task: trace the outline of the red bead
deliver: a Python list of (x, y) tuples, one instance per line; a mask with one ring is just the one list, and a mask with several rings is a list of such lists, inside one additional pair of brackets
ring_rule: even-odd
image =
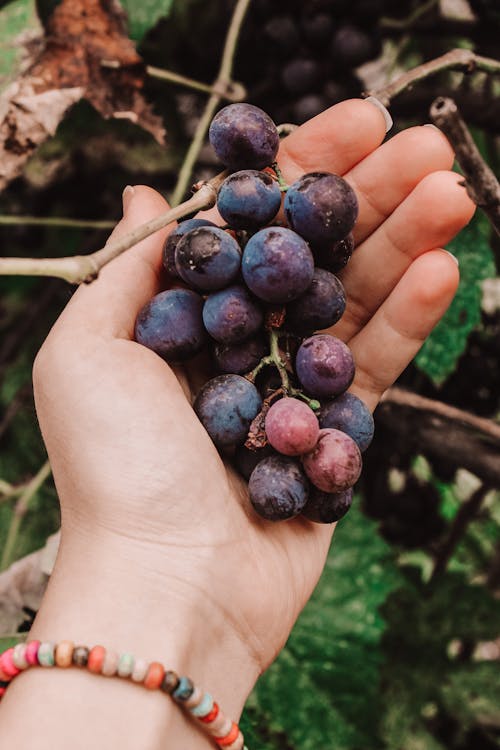
[(165, 670), (162, 664), (158, 662), (152, 662), (149, 666), (143, 683), (146, 688), (152, 690), (160, 688), (162, 682), (165, 675)]
[(8, 675), (0, 668), (0, 682), (10, 682), (12, 679), (12, 677)]
[(237, 724), (233, 723), (232, 727), (229, 733), (225, 737), (219, 738), (215, 737), (214, 739), (217, 744), (222, 747), (227, 746), (233, 743), (237, 739), (239, 732), (239, 728)]
[(219, 712), (219, 708), (218, 703), (214, 702), (212, 710), (206, 715), (202, 717), (197, 717), (199, 721), (206, 723), (209, 723), (213, 721), (217, 716)]
[(34, 666), (38, 665), (38, 651), (40, 644), (40, 640), (35, 640), (27, 642), (25, 658), (27, 662), (30, 666)]
[(0, 668), (9, 678), (13, 678), (19, 674), (21, 670), (16, 667), (13, 661), (13, 653), (14, 649), (11, 647), (4, 652), (0, 657)]
[(104, 660), (105, 654), (105, 648), (102, 646), (96, 646), (91, 649), (89, 655), (87, 665), (88, 670), (93, 673), (98, 674), (101, 672)]

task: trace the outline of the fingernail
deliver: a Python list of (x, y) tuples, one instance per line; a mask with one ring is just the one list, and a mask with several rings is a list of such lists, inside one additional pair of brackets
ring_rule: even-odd
[(123, 191), (122, 195), (123, 213), (125, 214), (127, 210), (131, 200), (134, 194), (134, 189), (131, 185), (127, 185)]
[(432, 123), (425, 123), (424, 126), (429, 127), (434, 129), (440, 133), (442, 132), (437, 126)]
[(388, 110), (382, 103), (382, 102), (375, 97), (369, 96), (364, 100), (377, 108), (382, 114), (384, 118), (386, 127), (386, 133), (391, 129), (393, 124), (393, 120)]
[(459, 261), (457, 257), (450, 252), (446, 250), (444, 251), (453, 259), (457, 266), (459, 266)]

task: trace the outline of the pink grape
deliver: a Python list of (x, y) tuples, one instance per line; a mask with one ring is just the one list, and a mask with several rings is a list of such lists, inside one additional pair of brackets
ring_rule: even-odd
[(294, 398), (285, 397), (273, 404), (266, 415), (265, 428), (267, 438), (272, 447), (280, 453), (289, 456), (301, 455), (312, 450), (316, 444), (319, 433), (319, 425), (317, 417), (307, 404)]
[(314, 449), (302, 458), (304, 469), (311, 482), (318, 488), (328, 493), (337, 493), (352, 487), (360, 476), (362, 465), (361, 453), (356, 443), (347, 434), (335, 429), (322, 429), (319, 433), (318, 441)]

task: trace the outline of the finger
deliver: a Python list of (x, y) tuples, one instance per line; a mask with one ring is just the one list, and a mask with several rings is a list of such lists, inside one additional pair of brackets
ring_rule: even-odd
[(408, 197), (376, 231), (356, 249), (350, 261), (341, 276), (347, 294), (347, 306), (342, 320), (331, 330), (335, 335), (347, 341), (363, 327), (391, 292), (415, 258), (431, 249), (445, 245), (472, 217), (475, 207), (461, 183), (463, 177), (453, 172), (435, 172), (423, 179)]
[[(282, 140), (277, 158), (281, 170), (286, 181), (291, 183), (307, 172), (320, 170), (343, 174), (377, 148), (384, 139), (386, 132), (386, 121), (382, 112), (369, 101), (358, 99), (342, 101), (326, 110), (295, 130), (292, 134)], [(215, 208), (209, 211), (201, 212), (199, 216), (218, 223), (224, 223)]]
[(383, 144), (348, 172), (345, 177), (357, 193), (359, 205), (359, 216), (353, 231), (357, 246), (378, 227), (412, 191), (425, 176), (435, 171), (451, 169), (454, 159), (453, 151), (448, 141), (440, 131), (432, 126), (418, 126), (402, 131)]
[[(161, 258), (163, 244), (167, 235), (174, 225), (170, 224), (128, 250), (108, 264), (100, 271), (98, 279), (86, 286), (81, 286), (75, 294), (60, 319), (60, 326), (71, 319), (71, 325), (106, 335), (130, 338), (133, 334), (135, 319), (139, 310), (160, 288)], [(158, 192), (146, 186), (134, 186), (133, 193), (127, 192), (124, 196), (124, 216), (115, 229), (109, 239), (115, 240), (140, 225), (154, 218), (168, 209), (168, 204)]]
[(365, 327), (349, 343), (356, 365), (356, 376), (351, 390), (373, 410), (386, 389), (390, 387), (416, 354), (426, 338), (444, 314), (452, 300), (459, 282), (459, 272), (456, 260), (447, 252), (441, 249), (430, 251), (416, 259), (410, 266), (388, 298)]

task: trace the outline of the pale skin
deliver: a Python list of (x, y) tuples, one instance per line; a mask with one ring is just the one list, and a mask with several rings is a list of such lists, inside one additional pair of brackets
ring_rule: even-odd
[[(34, 381), (37, 412), (50, 459), (62, 509), (62, 544), (51, 582), (30, 637), (104, 646), (158, 661), (190, 677), (213, 694), (227, 714), (237, 720), (256, 679), (276, 656), (320, 577), (334, 529), (298, 518), (278, 525), (260, 520), (252, 513), (243, 481), (221, 459), (191, 409), (192, 392), (207, 375), (198, 368), (170, 368), (158, 356), (133, 341), (134, 321), (139, 310), (161, 287), (161, 248), (169, 228), (153, 235), (105, 267), (95, 283), (79, 289), (51, 331), (35, 362)], [(360, 214), (355, 233), (358, 246), (342, 277), (349, 300), (345, 316), (332, 332), (344, 339), (353, 351), (357, 369), (352, 390), (374, 409), (383, 392), (393, 383), (446, 310), (456, 290), (460, 271), (452, 257), (441, 249), (471, 218), (474, 207), (452, 171), (453, 154), (445, 138), (434, 127), (413, 127), (381, 145), (385, 135), (384, 116), (370, 103), (351, 99), (332, 108), (292, 133), (283, 143), (278, 161), (288, 182), (309, 171), (321, 169), (343, 174), (359, 194)], [(207, 748), (212, 744), (168, 697), (117, 679), (96, 677), (82, 671), (33, 669), (21, 675), (10, 687), (0, 709), (0, 744), (20, 750), (47, 750)], [(124, 194), (124, 217), (113, 234), (122, 234), (165, 210), (165, 200), (151, 188), (138, 186)]]

